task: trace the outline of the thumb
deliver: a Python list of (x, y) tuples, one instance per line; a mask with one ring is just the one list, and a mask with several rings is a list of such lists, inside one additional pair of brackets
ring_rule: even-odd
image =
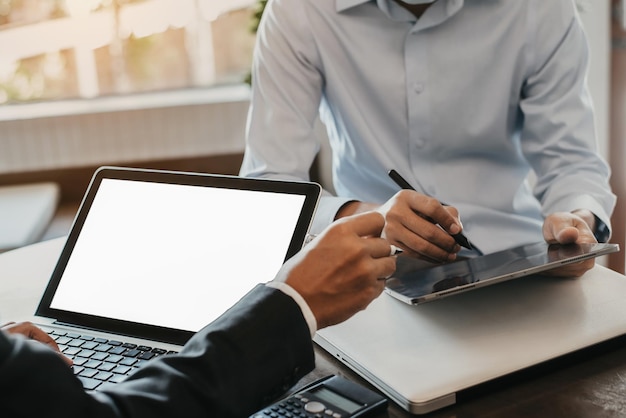
[(579, 230), (581, 221), (579, 218), (569, 213), (557, 213), (547, 217), (544, 223), (543, 230), (544, 240), (549, 243), (554, 243), (565, 244), (577, 242), (580, 234)]

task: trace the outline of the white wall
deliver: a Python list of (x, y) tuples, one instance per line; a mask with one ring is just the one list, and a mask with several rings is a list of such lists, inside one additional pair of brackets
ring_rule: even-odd
[(39, 103), (0, 107), (0, 174), (133, 162), (236, 153), (244, 152), (244, 131), (250, 92), (247, 86), (154, 93), (133, 96), (107, 97), (85, 100)]

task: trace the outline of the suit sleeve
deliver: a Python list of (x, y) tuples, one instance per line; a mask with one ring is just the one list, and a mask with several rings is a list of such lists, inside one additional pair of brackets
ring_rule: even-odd
[(244, 417), (267, 404), (287, 390), (314, 367), (314, 355), (308, 327), (298, 306), (290, 297), (275, 289), (260, 284), (222, 316), (195, 335), (178, 355), (163, 357), (149, 363), (124, 382), (107, 391), (86, 393), (71, 371), (57, 355), (41, 344), (19, 338), (9, 338), (0, 333), (0, 409), (10, 412), (8, 416), (27, 417), (43, 416), (56, 417), (178, 417)]

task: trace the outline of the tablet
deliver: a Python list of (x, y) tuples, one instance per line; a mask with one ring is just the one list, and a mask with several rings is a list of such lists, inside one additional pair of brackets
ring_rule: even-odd
[(508, 280), (542, 272), (560, 266), (619, 251), (618, 244), (604, 243), (574, 244), (560, 245), (537, 242), (473, 258), (464, 259), (441, 265), (433, 264), (406, 256), (398, 257), (396, 272), (387, 280), (385, 291), (390, 295), (406, 303), (414, 305)]

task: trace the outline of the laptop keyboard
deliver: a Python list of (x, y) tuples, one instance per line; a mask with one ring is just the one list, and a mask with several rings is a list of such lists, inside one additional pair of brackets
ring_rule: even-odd
[(85, 334), (72, 333), (54, 329), (45, 329), (56, 342), (63, 354), (73, 360), (73, 366), (74, 373), (79, 379), (86, 390), (100, 390), (108, 386), (122, 381), (141, 367), (148, 361), (159, 356), (167, 354), (174, 354), (178, 352), (163, 349), (115, 340), (110, 340)]

